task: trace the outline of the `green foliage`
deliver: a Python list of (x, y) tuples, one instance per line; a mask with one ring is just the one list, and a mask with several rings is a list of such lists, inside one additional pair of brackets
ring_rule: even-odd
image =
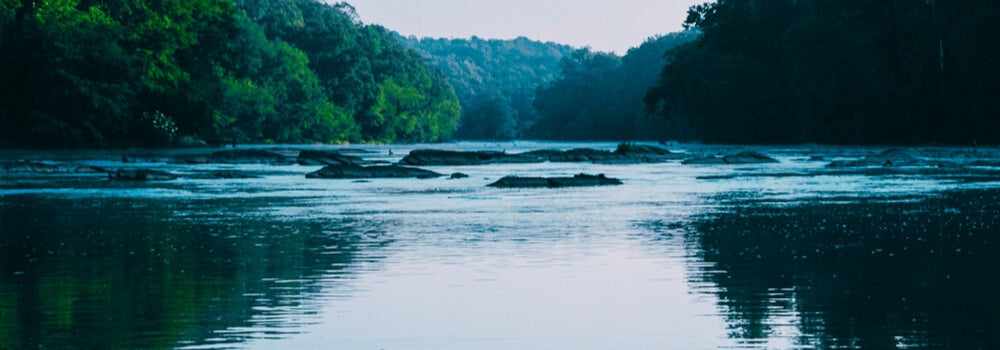
[(690, 122), (707, 142), (755, 142), (900, 143), (935, 142), (959, 143), (1000, 141), (1000, 105), (995, 97), (1000, 91), (997, 80), (982, 78), (996, 75), (1000, 41), (993, 33), (1000, 31), (997, 21), (998, 8), (990, 1), (949, 2), (914, 0), (897, 0), (876, 2), (819, 0), (803, 1), (723, 0), (691, 8), (687, 25), (701, 29), (704, 35), (696, 42), (673, 51), (658, 84), (647, 96), (648, 107), (672, 119)]
[(623, 58), (611, 53), (593, 52), (588, 49), (580, 49), (563, 59), (560, 64), (562, 77), (537, 89), (534, 105), (540, 117), (532, 130), (531, 136), (550, 139), (601, 140), (628, 139), (678, 139), (687, 137), (687, 129), (648, 118), (643, 103), (643, 98), (647, 90), (655, 84), (655, 80), (666, 61), (663, 57), (664, 53), (676, 46), (694, 39), (698, 33), (688, 31), (650, 38), (640, 46), (629, 50)]
[(546, 42), (533, 41), (523, 37), (511, 40), (486, 40), (475, 37), (468, 39), (458, 39), (398, 38), (407, 46), (417, 50), (428, 59), (430, 64), (442, 70), (455, 90), (462, 112), (456, 137), (466, 139), (509, 139), (528, 136), (528, 131), (539, 118), (531, 103), (535, 98), (534, 90), (537, 86), (551, 82), (558, 76), (560, 59), (573, 51), (569, 46)]
[[(123, 0), (54, 0), (36, 3), (24, 0), (0, 0), (0, 117), (0, 137), (9, 145), (57, 147), (84, 146), (167, 146), (178, 136), (192, 136), (218, 142), (287, 142), (432, 141), (449, 139), (459, 115), (455, 94), (438, 70), (430, 68), (418, 54), (401, 46), (385, 28), (363, 25), (347, 3), (329, 5), (311, 0), (159, 0), (138, 2)], [(166, 119), (174, 126), (164, 130)]]

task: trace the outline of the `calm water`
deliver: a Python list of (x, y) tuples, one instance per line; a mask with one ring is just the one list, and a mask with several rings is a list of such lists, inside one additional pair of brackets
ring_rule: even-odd
[[(467, 179), (349, 181), (303, 178), (317, 166), (124, 164), (117, 161), (123, 152), (5, 153), (2, 158), (71, 161), (111, 168), (143, 166), (185, 174), (181, 180), (155, 183), (114, 183), (100, 175), (0, 176), (0, 349), (230, 349), (508, 349), (923, 348), (1000, 349), (1000, 187), (1000, 167), (829, 170), (829, 160), (854, 158), (880, 149), (800, 147), (757, 149), (781, 160), (780, 164), (740, 166), (690, 166), (674, 162), (636, 165), (542, 164), (427, 168), (444, 173), (459, 171), (472, 175)], [(484, 186), (503, 175), (570, 175), (581, 172), (602, 173), (625, 181), (618, 187), (512, 190)], [(583, 147), (614, 149), (614, 144), (515, 143), (462, 143), (422, 147), (507, 151)], [(369, 158), (395, 161), (417, 146), (345, 146)], [(245, 171), (261, 177), (246, 179), (198, 179), (197, 174), (220, 169)], [(671, 149), (692, 154), (737, 151), (679, 144)], [(937, 149), (925, 156), (953, 158), (960, 149)]]

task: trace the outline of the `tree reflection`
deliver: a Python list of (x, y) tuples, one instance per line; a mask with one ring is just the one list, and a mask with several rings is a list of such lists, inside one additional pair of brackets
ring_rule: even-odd
[(976, 190), (913, 198), (776, 203), (760, 201), (738, 202), (724, 212), (706, 217), (693, 224), (689, 238), (697, 246), (699, 263), (692, 273), (694, 282), (709, 282), (719, 287), (714, 289), (733, 329), (733, 337), (750, 341), (785, 336), (774, 329), (792, 323), (797, 332), (792, 342), (803, 346), (825, 348), (1000, 348), (1000, 301), (994, 296), (1000, 284), (1000, 225), (1000, 190)]
[(0, 234), (0, 349), (43, 348), (63, 349), (80, 348), (124, 349), (137, 348), (162, 348), (213, 343), (231, 343), (253, 336), (280, 336), (286, 323), (304, 322), (319, 307), (313, 299), (328, 283), (321, 282), (348, 274), (390, 241), (353, 229), (365, 224), (340, 220), (283, 220), (268, 213), (274, 199), (244, 200), (222, 199), (198, 201), (142, 199), (55, 199), (25, 196), (4, 198), (0, 203)]

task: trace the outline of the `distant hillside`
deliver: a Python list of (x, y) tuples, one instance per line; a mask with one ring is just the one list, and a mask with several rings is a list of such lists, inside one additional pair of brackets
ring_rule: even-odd
[(439, 39), (427, 38), (419, 39), (412, 37), (399, 37), (405, 46), (414, 49), (429, 59), (429, 64), (443, 70), (456, 93), (462, 108), (460, 124), (453, 137), (463, 139), (509, 139), (523, 137), (539, 118), (532, 105), (537, 87), (548, 84), (560, 76), (560, 61), (574, 50), (570, 46), (547, 42), (534, 41), (523, 37), (511, 40), (485, 40), (474, 36), (470, 39)]
[(588, 49), (579, 49), (564, 58), (560, 65), (561, 72), (558, 79), (537, 88), (534, 103), (539, 119), (530, 131), (531, 138), (565, 140), (665, 140), (689, 139), (693, 136), (687, 125), (678, 121), (669, 123), (662, 118), (651, 116), (647, 112), (643, 99), (650, 87), (654, 86), (666, 61), (664, 54), (674, 48), (696, 39), (699, 35), (697, 31), (686, 31), (648, 38), (640, 47), (631, 48), (624, 56), (602, 52), (594, 52)]

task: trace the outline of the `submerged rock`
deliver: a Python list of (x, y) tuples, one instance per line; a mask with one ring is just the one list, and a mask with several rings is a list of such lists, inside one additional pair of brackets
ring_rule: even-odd
[(260, 176), (251, 175), (247, 173), (243, 172), (236, 171), (230, 170), (221, 170), (219, 171), (214, 171), (209, 174), (211, 178), (220, 179), (240, 179), (257, 178)]
[(432, 165), (447, 165), (452, 166), (515, 163), (568, 162), (617, 163), (634, 163), (657, 162), (681, 158), (680, 156), (660, 147), (645, 145), (620, 146), (616, 151), (610, 151), (585, 148), (573, 149), (564, 151), (558, 150), (539, 150), (514, 154), (508, 154), (504, 152), (488, 151), (465, 152), (461, 151), (429, 150), (415, 150), (401, 160), (400, 164), (421, 166)]
[(885, 167), (900, 166), (917, 165), (921, 163), (921, 159), (909, 151), (900, 149), (892, 148), (876, 154), (870, 154), (861, 159), (853, 160), (840, 160), (831, 162), (826, 166), (831, 168), (854, 167), (874, 167), (878, 166)]
[(333, 151), (323, 151), (305, 150), (300, 152), (297, 158), (297, 163), (301, 165), (363, 165), (365, 162), (361, 157), (346, 155)]
[(693, 158), (682, 161), (682, 164), (691, 165), (735, 165), (756, 164), (779, 163), (779, 161), (769, 156), (756, 152), (746, 151), (732, 155), (720, 156), (708, 156), (696, 158)]
[(693, 158), (682, 161), (681, 163), (687, 165), (723, 165), (727, 164), (723, 158), (715, 156), (707, 156), (705, 157)]
[(733, 155), (729, 155), (722, 157), (726, 164), (742, 165), (743, 164), (756, 164), (779, 163), (779, 161), (769, 156), (751, 151), (746, 151)]
[(5, 174), (38, 175), (61, 174), (95, 174), (104, 173), (107, 171), (98, 167), (58, 163), (54, 163), (34, 161), (20, 161), (16, 162), (11, 162), (0, 164), (0, 173)]
[(613, 152), (587, 148), (573, 149), (565, 151), (544, 151), (530, 152), (528, 153), (542, 156), (546, 156), (545, 159), (551, 162), (605, 162), (626, 160), (628, 157), (622, 154), (617, 154)]
[(342, 179), (360, 179), (383, 178), (433, 178), (443, 176), (443, 175), (435, 172), (423, 169), (393, 165), (364, 166), (352, 165), (329, 165), (319, 170), (306, 175), (307, 178)]
[(528, 177), (508, 176), (488, 185), (489, 187), (508, 188), (548, 188), (571, 187), (597, 186), (614, 185), (620, 185), (623, 183), (619, 179), (606, 177), (604, 174), (593, 175), (583, 174), (579, 174), (572, 177), (550, 177), (546, 178), (540, 177)]
[(219, 151), (209, 154), (182, 154), (178, 155), (160, 154), (149, 154), (127, 155), (122, 156), (122, 162), (129, 163), (158, 163), (181, 164), (254, 164), (287, 165), (294, 164), (294, 161), (290, 158), (280, 154), (264, 150), (227, 150), (223, 151)]
[(399, 162), (406, 165), (424, 166), (429, 165), (448, 165), (452, 166), (471, 165), (497, 164), (504, 163), (529, 163), (542, 162), (543, 160), (529, 155), (521, 154), (508, 154), (504, 152), (488, 151), (477, 151), (473, 152), (438, 150), (413, 150)]
[(166, 181), (178, 179), (178, 176), (174, 174), (162, 171), (145, 169), (120, 169), (116, 171), (108, 173), (110, 180), (125, 181)]
[(280, 154), (264, 150), (254, 150), (236, 150), (218, 151), (211, 154), (207, 159), (207, 163), (240, 164), (263, 164), (286, 165), (295, 163), (289, 158)]

